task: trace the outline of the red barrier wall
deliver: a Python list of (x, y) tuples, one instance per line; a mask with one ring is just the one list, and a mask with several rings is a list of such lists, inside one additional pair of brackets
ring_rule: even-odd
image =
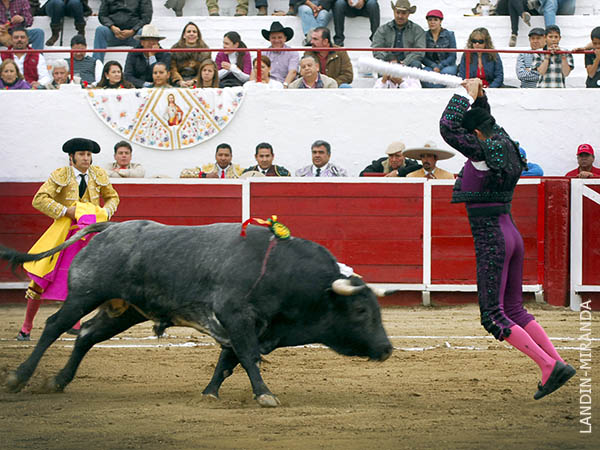
[[(274, 214), (292, 230), (293, 235), (316, 241), (326, 246), (341, 261), (351, 266), (369, 282), (419, 284), (423, 282), (423, 185), (419, 183), (369, 183), (361, 180), (354, 183), (307, 182), (289, 183), (268, 182), (250, 183), (250, 216), (267, 218)], [(524, 238), (525, 248), (524, 284), (543, 284), (546, 300), (553, 305), (566, 305), (569, 286), (568, 256), (569, 248), (569, 181), (565, 179), (544, 179), (542, 185), (517, 185), (513, 205), (513, 217)], [(242, 186), (235, 184), (212, 184), (199, 181), (191, 184), (116, 184), (122, 201), (113, 220), (150, 219), (166, 224), (197, 225), (218, 222), (242, 222)], [(431, 255), (431, 284), (475, 284), (475, 258), (472, 239), (464, 205), (450, 203), (451, 186), (432, 185)], [(0, 243), (26, 252), (52, 221), (32, 208), (30, 201), (41, 183), (0, 183)], [(476, 301), (476, 293), (433, 292), (432, 299), (441, 303)], [(383, 301), (384, 304), (417, 304), (421, 302), (420, 292), (403, 292)], [(0, 271), (0, 281), (18, 281), (5, 266)], [(598, 231), (590, 226), (585, 235), (598, 248)], [(586, 204), (586, 214), (597, 214), (596, 206)], [(591, 268), (585, 276), (598, 278)], [(0, 289), (0, 302), (8, 295)]]

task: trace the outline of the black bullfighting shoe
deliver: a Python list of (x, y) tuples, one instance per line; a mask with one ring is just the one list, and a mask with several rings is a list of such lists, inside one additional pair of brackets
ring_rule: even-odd
[(571, 365), (565, 364), (559, 361), (557, 361), (550, 376), (544, 385), (538, 382), (538, 391), (534, 395), (534, 399), (538, 400), (560, 388), (562, 386), (571, 378), (575, 375), (576, 371)]
[(30, 333), (24, 333), (23, 331), (19, 331), (19, 332), (16, 338), (19, 341), (30, 341)]

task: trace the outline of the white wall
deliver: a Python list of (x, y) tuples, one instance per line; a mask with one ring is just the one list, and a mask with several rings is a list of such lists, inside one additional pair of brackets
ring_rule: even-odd
[[(181, 169), (213, 161), (215, 146), (221, 142), (231, 143), (234, 153), (234, 161), (245, 167), (253, 164), (254, 147), (258, 142), (267, 141), (274, 146), (277, 164), (283, 165), (292, 171), (310, 162), (310, 144), (317, 139), (325, 139), (332, 144), (332, 160), (348, 169), (351, 175), (357, 175), (373, 159), (383, 156), (385, 148), (391, 141), (402, 140), (409, 146), (418, 146), (431, 139), (443, 145), (437, 122), (453, 90), (395, 91), (391, 90), (351, 89), (347, 90), (317, 90), (254, 91), (247, 93), (243, 104), (231, 123), (217, 136), (205, 143), (187, 150), (163, 151), (134, 146), (134, 161), (143, 163), (149, 176), (163, 175), (177, 178)], [(97, 140), (103, 151), (95, 157), (95, 164), (105, 165), (112, 160), (112, 146), (122, 138), (103, 124), (89, 105), (82, 90), (63, 90), (57, 91), (0, 91), (0, 106), (3, 111), (0, 172), (0, 180), (44, 180), (53, 169), (66, 164), (67, 158), (61, 150), (62, 144), (71, 137), (82, 136)], [(600, 152), (600, 130), (597, 113), (600, 100), (600, 90), (586, 89), (559, 89), (541, 90), (497, 89), (488, 91), (493, 113), (499, 123), (527, 150), (529, 160), (540, 164), (548, 175), (561, 175), (576, 167), (575, 150), (580, 143), (590, 143)], [(461, 156), (439, 164), (444, 168), (457, 172), (465, 161)]]

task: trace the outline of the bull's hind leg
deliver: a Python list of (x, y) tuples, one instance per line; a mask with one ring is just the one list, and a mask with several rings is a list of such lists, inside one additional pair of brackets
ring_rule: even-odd
[(47, 319), (43, 332), (31, 355), (13, 372), (8, 373), (5, 380), (5, 388), (11, 392), (19, 392), (25, 385), (31, 377), (44, 353), (58, 338), (63, 333), (67, 331), (83, 317), (91, 312), (100, 305), (103, 301), (87, 297), (79, 297), (69, 294), (62, 308)]
[(58, 392), (62, 391), (73, 379), (80, 363), (88, 351), (96, 344), (111, 338), (136, 324), (146, 321), (147, 319), (134, 308), (130, 307), (123, 312), (119, 316), (115, 317), (105, 308), (101, 309), (95, 317), (83, 324), (72, 353), (66, 365), (55, 377), (48, 380), (45, 385), (46, 390)]
[(209, 383), (202, 393), (203, 395), (218, 398), (218, 393), (223, 381), (233, 373), (233, 369), (237, 366), (239, 362), (238, 358), (232, 348), (222, 347), (218, 362), (213, 375)]

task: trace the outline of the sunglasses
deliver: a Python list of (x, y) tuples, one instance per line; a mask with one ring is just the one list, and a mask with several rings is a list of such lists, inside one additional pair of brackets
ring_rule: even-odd
[(474, 44), (484, 44), (485, 42), (485, 40), (483, 39), (471, 39), (471, 43)]

